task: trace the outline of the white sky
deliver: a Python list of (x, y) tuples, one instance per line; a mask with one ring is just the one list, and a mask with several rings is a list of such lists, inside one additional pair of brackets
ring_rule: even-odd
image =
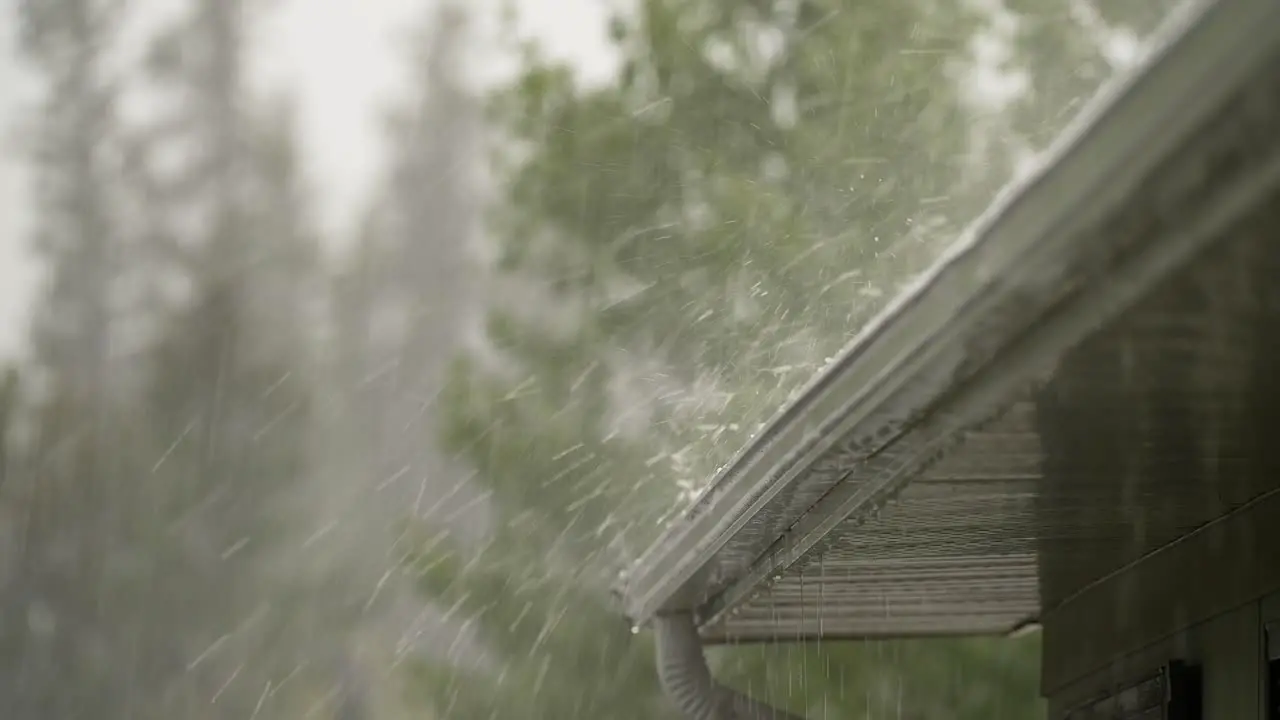
[[(437, 0), (284, 0), (272, 11), (272, 22), (261, 30), (261, 81), (289, 87), (299, 102), (303, 136), (320, 219), (333, 240), (351, 225), (382, 162), (378, 117), (404, 90), (409, 33), (421, 27)], [(20, 354), (25, 339), (28, 311), (36, 275), (27, 254), (29, 214), (19, 150), (10, 130), (25, 108), (24, 78), (15, 58), (13, 0), (0, 0), (0, 359)], [(604, 31), (609, 0), (515, 0), (524, 33), (538, 38), (551, 55), (568, 60), (589, 77), (609, 70), (611, 55)], [(497, 52), (481, 46), (475, 49), (483, 75), (500, 75), (505, 64)], [(488, 9), (497, 10), (499, 0), (471, 0)]]

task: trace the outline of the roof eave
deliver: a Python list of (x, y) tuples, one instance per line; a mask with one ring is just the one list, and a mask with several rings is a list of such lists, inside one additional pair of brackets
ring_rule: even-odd
[[(858, 452), (866, 459), (912, 434), (924, 452), (1052, 364), (1060, 351), (1108, 314), (1120, 310), (1166, 270), (1200, 247), (1211, 235), (1203, 228), (1159, 238), (1127, 262), (1105, 268), (1114, 280), (1076, 305), (1031, 343), (1020, 341), (1033, 316), (1042, 316), (1081, 282), (1080, 272), (1097, 272), (1097, 258), (1114, 255), (1114, 239), (1085, 233), (1136, 200), (1147, 174), (1186, 142), (1280, 45), (1280, 11), (1272, 0), (1223, 0), (1192, 8), (1168, 24), (1159, 47), (1142, 69), (1112, 84), (1093, 101), (1047, 155), (1049, 159), (1034, 178), (1007, 189), (956, 245), (872, 323), (718, 475), (700, 501), (632, 568), (621, 589), (625, 613), (638, 625), (662, 611), (701, 607), (708, 599), (708, 567), (744, 527), (837, 442), (858, 437)], [(810, 551), (837, 523), (860, 508), (870, 507), (887, 487), (865, 486), (831, 493), (749, 570), (719, 587), (714, 605), (723, 611), (760, 580)], [(982, 382), (968, 382), (967, 367), (992, 360), (985, 349), (1011, 347), (1016, 339), (1025, 352), (1002, 352), (1003, 373), (984, 372)], [(948, 412), (920, 422), (945, 396)], [(1248, 202), (1248, 198), (1222, 198), (1222, 202)]]

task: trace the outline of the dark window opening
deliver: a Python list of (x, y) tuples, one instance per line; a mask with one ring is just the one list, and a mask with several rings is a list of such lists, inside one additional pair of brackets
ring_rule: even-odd
[(1067, 713), (1065, 720), (1202, 720), (1202, 691), (1199, 667), (1178, 661), (1174, 661), (1140, 681), (1092, 701)]

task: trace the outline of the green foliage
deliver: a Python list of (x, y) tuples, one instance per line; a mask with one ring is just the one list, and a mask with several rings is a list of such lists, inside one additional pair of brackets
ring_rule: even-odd
[(1028, 0), (1010, 0), (1006, 5), (1019, 16), (1021, 31), (1016, 39), (1019, 60), (1025, 65), (1029, 82), (1029, 93), (1011, 112), (1013, 128), (1019, 137), (1029, 140), (1032, 147), (1046, 147), (1070, 119), (1106, 80), (1139, 59), (1142, 43), (1176, 7), (1185, 4), (1185, 0), (1161, 0), (1154, 2), (1083, 3), (1048, 6)]
[(548, 294), (584, 312), (582, 337), (598, 343), (590, 360), (619, 347), (639, 361), (655, 361), (682, 386), (708, 379), (740, 402), (690, 407), (676, 436), (687, 443), (706, 435), (704, 425), (739, 428), (698, 444), (699, 472), (712, 469), (837, 348), (988, 198), (981, 187), (960, 187), (959, 162), (967, 143), (964, 118), (946, 63), (958, 54), (966, 34), (965, 14), (939, 6), (854, 7), (834, 2), (799, 2), (792, 11), (648, 2), (622, 38), (623, 66), (615, 86), (582, 92), (564, 69), (534, 64), (496, 104), (494, 115), (519, 146), (533, 149), (511, 176), (498, 220), (500, 267), (543, 283)]
[[(511, 282), (518, 302), (494, 306), (487, 330), (497, 360), (460, 359), (440, 399), (444, 444), (473, 466), (497, 521), (480, 548), (458, 543), (446, 532), (428, 533), (409, 567), (428, 597), (475, 638), (485, 654), (477, 668), (441, 657), (418, 666), (417, 688), (441, 716), (452, 718), (669, 718), (645, 635), (632, 636), (607, 598), (610, 575), (652, 540), (666, 515), (742, 441), (989, 198), (993, 183), (966, 183), (967, 116), (950, 69), (979, 19), (958, 3), (854, 4), (816, 1), (775, 5), (647, 0), (635, 16), (613, 24), (621, 59), (619, 74), (603, 87), (582, 87), (570, 72), (528, 52), (523, 72), (495, 98), (490, 113), (512, 150), (502, 174), (504, 196), (493, 217), (500, 282)], [(720, 676), (772, 702), (818, 717), (874, 717), (894, 709), (898, 717), (1021, 718), (1038, 714), (1034, 646), (983, 640), (731, 649), (717, 656)]]
[(756, 696), (782, 702), (812, 718), (896, 718), (911, 720), (941, 717), (1014, 719), (1043, 717), (1044, 710), (1039, 695), (1039, 641), (1035, 637), (1017, 640), (988, 639), (871, 641), (859, 643), (830, 643), (823, 646), (780, 645), (736, 648), (721, 652), (720, 674), (734, 679), (736, 685)]

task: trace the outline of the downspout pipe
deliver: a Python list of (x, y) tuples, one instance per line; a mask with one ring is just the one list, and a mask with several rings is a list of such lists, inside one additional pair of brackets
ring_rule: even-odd
[(682, 612), (657, 616), (653, 622), (655, 636), (657, 669), (662, 686), (682, 714), (690, 720), (805, 720), (800, 717), (759, 702), (740, 692), (718, 682), (712, 677), (692, 613)]

